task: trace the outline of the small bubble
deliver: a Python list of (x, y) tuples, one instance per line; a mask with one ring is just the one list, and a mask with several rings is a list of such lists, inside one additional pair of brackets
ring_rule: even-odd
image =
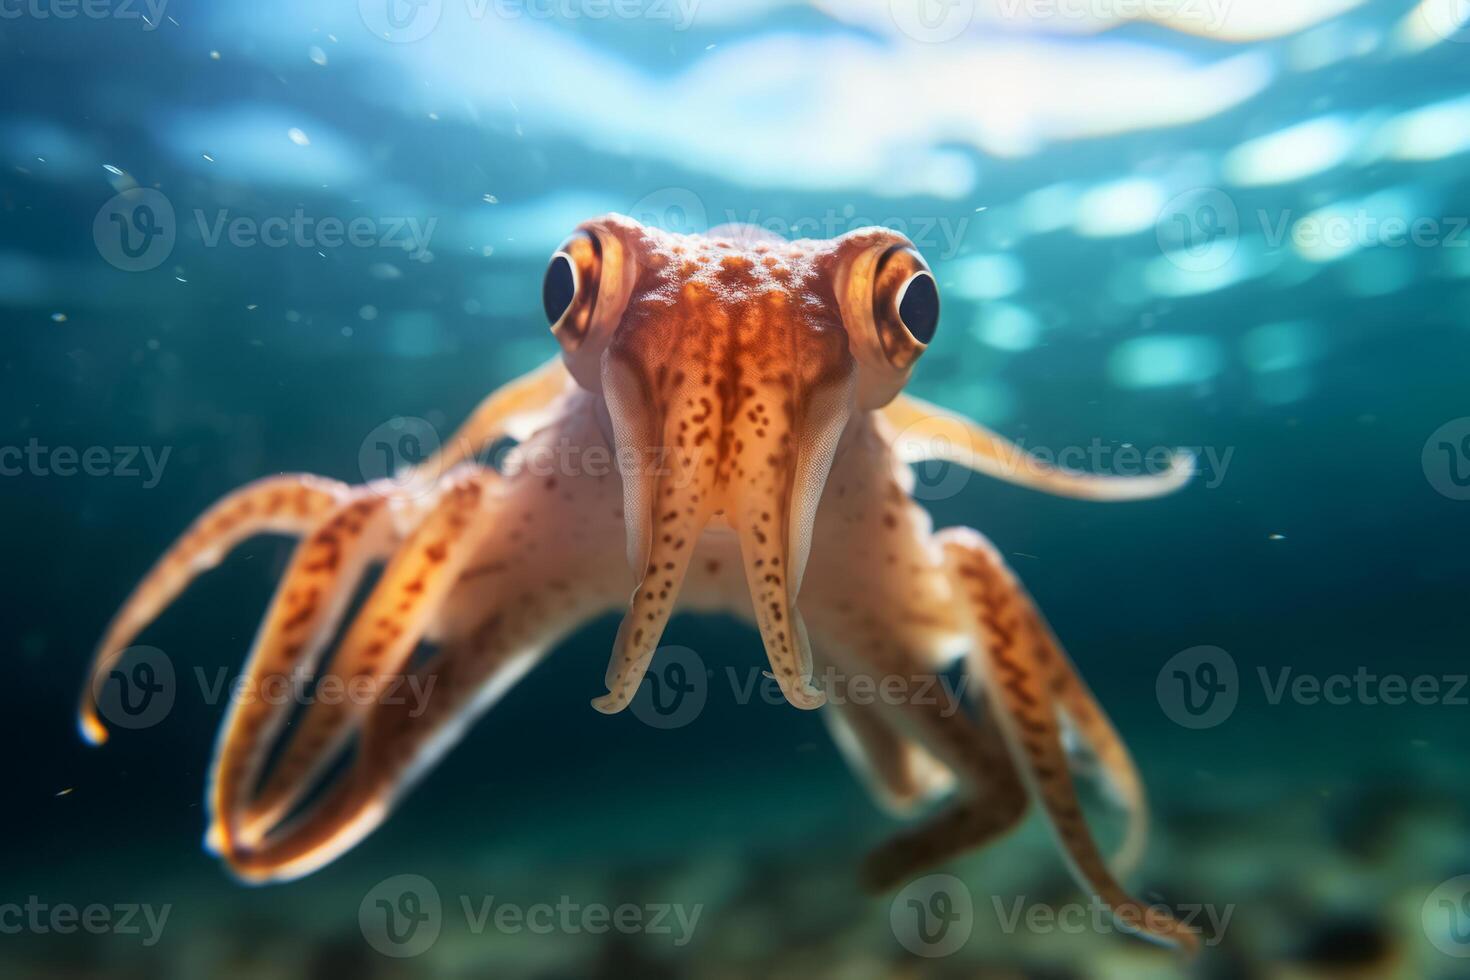
[(308, 54), (311, 61), (318, 66), (325, 66), (329, 63), (327, 56), (323, 49), (317, 46), (310, 46)]
[(221, 59), (221, 53), (217, 50), (211, 50), (209, 54), (210, 59), (217, 61)]
[(56, 323), (65, 323), (69, 319), (65, 313), (58, 312), (51, 314), (51, 320)]
[(301, 318), (301, 314), (293, 309), (285, 312), (285, 318), (288, 322), (295, 323), (300, 322)]
[(354, 335), (354, 329), (350, 326), (345, 326), (341, 328), (341, 333), (343, 337), (349, 338)]
[(302, 146), (306, 146), (310, 145), (310, 141), (307, 135), (299, 128), (294, 127), (288, 130), (288, 136), (291, 141), (297, 145)]
[(1286, 540), (1286, 535), (1279, 533), (1273, 533), (1268, 536), (1268, 540), (1277, 541)]
[(372, 321), (376, 319), (378, 315), (378, 309), (374, 306), (369, 304), (361, 307), (358, 312), (358, 316), (365, 321)]
[(487, 193), (483, 197), (483, 202), (490, 204), (499, 204), (499, 199), (495, 195)]

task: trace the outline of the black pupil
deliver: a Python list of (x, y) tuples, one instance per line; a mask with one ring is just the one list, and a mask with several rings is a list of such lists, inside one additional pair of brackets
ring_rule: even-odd
[(571, 304), (575, 294), (575, 278), (570, 259), (564, 255), (556, 255), (552, 259), (546, 272), (543, 284), (543, 303), (548, 323), (555, 325)]
[(901, 320), (912, 336), (919, 342), (928, 345), (936, 332), (939, 315), (939, 299), (936, 286), (932, 276), (922, 273), (914, 277), (907, 286), (898, 309)]

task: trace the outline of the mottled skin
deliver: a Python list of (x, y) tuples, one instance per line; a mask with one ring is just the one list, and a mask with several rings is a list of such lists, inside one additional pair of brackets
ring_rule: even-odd
[[(1106, 501), (1158, 496), (1189, 479), (1186, 456), (1164, 475), (1129, 479), (1064, 472), (1032, 460), (973, 423), (899, 393), (924, 348), (897, 310), (904, 283), (929, 273), (905, 238), (885, 229), (863, 229), (830, 241), (781, 241), (741, 227), (679, 237), (612, 215), (586, 223), (558, 253), (575, 273), (575, 297), (553, 325), (563, 356), (490, 396), (441, 454), (405, 478), (355, 488), (311, 476), (269, 477), (222, 500), (177, 542), (126, 601), (101, 645), (82, 708), (82, 732), (95, 743), (107, 737), (91, 697), (128, 644), (192, 579), (249, 534), (274, 531), (302, 537), (246, 665), (251, 682), (315, 674), (366, 685), (373, 696), (311, 708), (287, 731), (290, 706), (258, 700), (234, 703), (221, 731), (211, 783), (209, 844), (244, 881), (298, 878), (334, 859), (380, 824), (398, 797), (521, 675), (581, 622), (612, 609), (625, 609), (597, 710), (614, 713), (630, 703), (675, 607), (732, 613), (759, 628), (774, 676), (793, 706), (823, 711), (838, 741), (885, 805), (904, 814), (948, 797), (927, 822), (880, 847), (863, 866), (866, 884), (883, 889), (1007, 831), (1039, 799), (1080, 882), (1150, 937), (1191, 950), (1196, 936), (1167, 915), (1145, 912), (1117, 883), (1082, 818), (1061, 735), (1068, 728), (1091, 749), (1131, 822), (1113, 867), (1126, 870), (1141, 855), (1146, 819), (1140, 784), (1126, 749), (998, 552), (974, 530), (933, 531), (927, 513), (910, 499), (909, 461), (937, 458), (1050, 492)], [(985, 693), (981, 710), (953, 705), (935, 673), (964, 654)], [(382, 561), (386, 569), (330, 659), (323, 652), (367, 568)], [(888, 680), (901, 695), (860, 704), (844, 690), (861, 679)], [(403, 675), (434, 686), (422, 714), (413, 699), (381, 697)], [(302, 808), (309, 791), (355, 738), (353, 765)], [(522, 441), (499, 471), (473, 460), (506, 435)], [(267, 772), (267, 754), (282, 736), (288, 741)], [(433, 654), (410, 660), (426, 639)]]

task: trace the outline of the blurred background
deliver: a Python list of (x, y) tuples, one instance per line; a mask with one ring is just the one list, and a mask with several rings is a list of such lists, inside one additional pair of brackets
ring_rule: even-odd
[[(7, 528), (3, 716), (11, 744), (0, 877), (0, 971), (7, 976), (200, 977), (1470, 977), (1470, 694), (1464, 613), (1470, 577), (1470, 28), (1465, 0), (640, 0), (0, 0), (0, 474)], [(177, 671), (177, 697), (157, 722), (92, 751), (76, 735), (72, 710), (92, 648), (118, 602), (175, 534), (219, 495), (261, 474), (304, 469), (355, 482), (385, 474), (373, 447), (386, 432), (445, 438), (485, 393), (553, 354), (538, 298), (546, 257), (578, 221), (611, 210), (683, 232), (741, 220), (793, 237), (826, 237), (875, 223), (908, 233), (935, 268), (946, 310), (911, 388), (1041, 451), (1121, 472), (1152, 446), (1196, 446), (1201, 476), (1174, 498), (1114, 507), (1062, 501), (939, 469), (919, 476), (937, 523), (980, 527), (1009, 555), (1134, 751), (1155, 807), (1156, 831), (1134, 890), (1192, 914), (1211, 939), (1191, 966), (1091, 915), (1039, 822), (913, 886), (955, 910), (939, 940), (904, 918), (912, 893), (867, 897), (855, 885), (861, 855), (898, 826), (871, 803), (816, 717), (741, 691), (764, 660), (755, 632), (719, 619), (676, 618), (665, 642), (708, 672), (701, 707), (671, 725), (593, 712), (616, 619), (590, 623), (505, 698), (366, 842), (312, 878), (259, 890), (238, 886), (202, 848), (204, 777), (222, 708), (195, 680), (237, 671), (290, 547), (279, 538), (251, 541), (143, 636)], [(378, 898), (407, 893), (438, 907), (430, 937), (403, 945), (371, 921)], [(594, 929), (595, 914), (636, 907), (630, 927)], [(1117, 815), (1096, 806), (1095, 825), (1110, 840)]]

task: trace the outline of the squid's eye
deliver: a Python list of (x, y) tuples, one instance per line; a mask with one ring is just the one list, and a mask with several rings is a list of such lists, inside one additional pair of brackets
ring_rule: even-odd
[(577, 349), (590, 328), (597, 296), (601, 266), (601, 249), (595, 237), (585, 232), (579, 232), (567, 240), (552, 256), (543, 280), (542, 297), (546, 316), (553, 332), (567, 349)]
[(887, 358), (896, 368), (905, 369), (914, 363), (934, 337), (938, 325), (940, 306), (936, 282), (924, 259), (911, 247), (900, 245), (889, 250), (878, 260), (874, 282), (874, 320), (880, 343)]
[(567, 255), (559, 253), (553, 256), (545, 275), (542, 292), (543, 304), (549, 325), (555, 324), (571, 304), (576, 290), (575, 271), (571, 260)]
[(926, 345), (931, 341), (937, 328), (939, 313), (939, 297), (933, 276), (927, 272), (918, 272), (903, 287), (898, 303), (898, 313), (901, 320), (915, 340)]

